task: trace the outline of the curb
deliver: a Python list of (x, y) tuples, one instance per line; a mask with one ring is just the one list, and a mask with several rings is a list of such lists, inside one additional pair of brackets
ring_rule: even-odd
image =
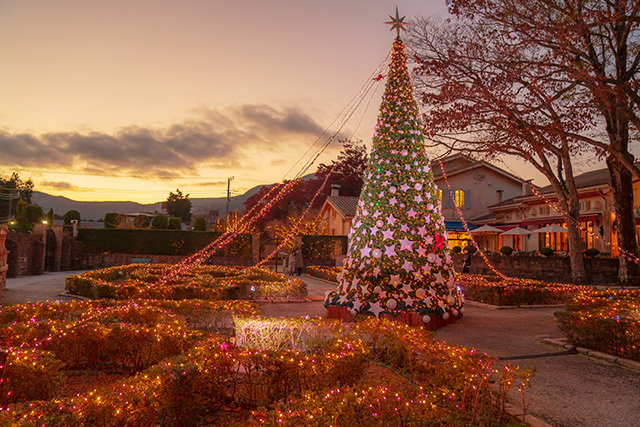
[(539, 419), (532, 415), (526, 414), (523, 421), (523, 415), (521, 410), (515, 406), (509, 403), (505, 403), (505, 412), (514, 417), (518, 420), (524, 422), (527, 426), (534, 427), (553, 427), (553, 426)]
[[(593, 350), (581, 347), (576, 347), (576, 349), (579, 353), (618, 365), (622, 366), (629, 369), (640, 371), (640, 362)], [(567, 343), (567, 338), (555, 338), (557, 339), (548, 338), (543, 340), (543, 342), (556, 346), (566, 348), (570, 348), (574, 346)]]
[(465, 300), (465, 304), (482, 308), (493, 309), (497, 310), (516, 309), (533, 309), (556, 308), (563, 308), (566, 306), (563, 304), (535, 305), (525, 305), (503, 306), (498, 306), (466, 299)]

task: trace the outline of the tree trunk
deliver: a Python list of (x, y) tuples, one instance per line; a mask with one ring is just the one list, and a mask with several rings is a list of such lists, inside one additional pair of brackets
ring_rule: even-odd
[(619, 284), (622, 286), (640, 285), (640, 267), (638, 264), (638, 245), (636, 240), (633, 195), (633, 185), (631, 172), (627, 169), (616, 159), (612, 156), (607, 157), (607, 163), (611, 178), (616, 213), (617, 233), (619, 252)]
[(579, 230), (575, 224), (567, 223), (568, 235), (568, 248), (570, 259), (572, 283), (576, 285), (583, 285), (587, 283), (586, 271), (585, 270), (583, 254), (582, 253), (583, 249), (582, 240), (581, 241)]

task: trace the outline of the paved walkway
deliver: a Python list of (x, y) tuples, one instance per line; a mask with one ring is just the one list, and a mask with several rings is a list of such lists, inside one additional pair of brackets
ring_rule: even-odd
[[(526, 366), (535, 371), (531, 388), (526, 390), (527, 412), (553, 426), (563, 427), (586, 426), (611, 426), (640, 427), (640, 371), (627, 368), (599, 359), (580, 354), (514, 359), (518, 357), (555, 352), (561, 350), (544, 343), (543, 339), (564, 337), (556, 325), (553, 314), (558, 308), (496, 310), (482, 307), (468, 305), (465, 316), (452, 324), (435, 332), (435, 338), (467, 347), (498, 357), (513, 358), (510, 363), (514, 365)], [(6, 304), (52, 300), (69, 301), (68, 297), (59, 296), (64, 290), (64, 278), (68, 272), (7, 279)], [(325, 312), (321, 299), (309, 302), (293, 303), (260, 303), (262, 314), (269, 316), (324, 316)], [(334, 289), (335, 285), (318, 279), (302, 276), (307, 285), (310, 298), (323, 298), (326, 291)], [(510, 401), (519, 407), (520, 395), (515, 389), (510, 395)]]

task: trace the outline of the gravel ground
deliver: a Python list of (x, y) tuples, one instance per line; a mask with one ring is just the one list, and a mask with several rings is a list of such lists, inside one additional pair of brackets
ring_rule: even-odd
[[(435, 338), (483, 352), (492, 356), (511, 358), (510, 364), (529, 368), (535, 371), (531, 388), (526, 390), (527, 413), (553, 426), (561, 427), (588, 426), (611, 426), (640, 427), (640, 371), (622, 367), (609, 362), (579, 354), (518, 359), (518, 357), (542, 354), (563, 350), (541, 342), (546, 338), (563, 338), (556, 325), (553, 314), (559, 308), (521, 309), (498, 310), (468, 305), (464, 317), (435, 333)], [(7, 279), (5, 305), (49, 300), (70, 301), (69, 297), (60, 296), (64, 291), (64, 278), (71, 272), (59, 272), (36, 276)], [(334, 284), (306, 276), (302, 276), (308, 287), (310, 302), (290, 303), (260, 303), (262, 315), (298, 317), (307, 315), (324, 317), (325, 311), (321, 299), (327, 291), (335, 288)], [(520, 394), (514, 389), (508, 398), (515, 406), (520, 407)]]

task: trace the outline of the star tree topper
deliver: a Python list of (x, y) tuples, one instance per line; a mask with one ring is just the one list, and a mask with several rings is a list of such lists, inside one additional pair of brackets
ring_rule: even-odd
[(399, 17), (398, 8), (396, 5), (396, 16), (394, 17), (390, 15), (389, 16), (391, 20), (392, 21), (385, 22), (383, 23), (391, 25), (390, 31), (394, 29), (396, 29), (397, 33), (398, 38), (399, 37), (401, 29), (406, 31), (406, 26), (410, 25), (409, 23), (405, 22), (404, 23), (405, 16), (401, 17)]

